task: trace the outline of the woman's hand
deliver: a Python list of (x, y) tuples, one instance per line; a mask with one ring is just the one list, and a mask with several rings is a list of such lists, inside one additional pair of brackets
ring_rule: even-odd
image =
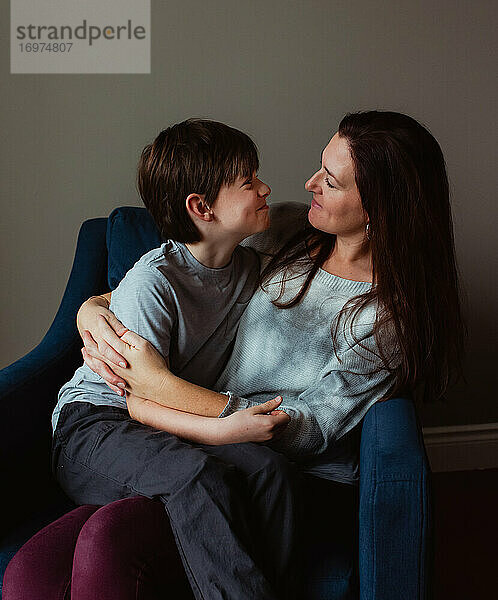
[(292, 418), (285, 411), (275, 409), (282, 401), (282, 397), (278, 396), (277, 397), (262, 404), (241, 410), (220, 419), (220, 444), (248, 442), (264, 442), (274, 439), (280, 435)]
[(77, 319), (77, 326), (85, 346), (82, 350), (83, 358), (88, 367), (101, 376), (109, 387), (118, 394), (123, 395), (126, 382), (113, 371), (113, 365), (120, 365), (126, 368), (126, 360), (122, 354), (127, 345), (121, 341), (121, 336), (129, 330), (108, 309), (111, 294), (92, 297), (83, 303), (78, 312)]
[[(124, 388), (127, 392), (139, 397), (153, 400), (158, 397), (168, 374), (169, 376), (168, 362), (155, 348), (149, 341), (134, 332), (128, 330), (119, 338), (120, 352), (129, 365), (126, 369), (120, 365), (116, 365), (104, 356), (103, 359), (106, 364), (111, 366), (114, 372), (125, 384)], [(102, 356), (96, 343), (87, 338), (86, 345), (87, 352), (101, 361)]]

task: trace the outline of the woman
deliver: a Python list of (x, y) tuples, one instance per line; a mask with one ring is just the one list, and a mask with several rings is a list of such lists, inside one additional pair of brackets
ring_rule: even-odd
[[(233, 353), (217, 387), (232, 392), (221, 414), (209, 408), (211, 400), (219, 402), (219, 394), (192, 386), (169, 373), (160, 358), (146, 342), (129, 333), (133, 348), (128, 347), (106, 328), (102, 331), (89, 327), (104, 356), (86, 335), (85, 361), (112, 385), (124, 384), (132, 395), (157, 405), (155, 427), (161, 428), (163, 408), (187, 407), (190, 412), (214, 417), (225, 416), (237, 410), (247, 410), (280, 392), (284, 398), (280, 408), (290, 414), (292, 420), (270, 445), (297, 462), (306, 473), (354, 484), (355, 466), (351, 435), (372, 403), (419, 389), (426, 402), (443, 397), (453, 375), (461, 374), (464, 328), (461, 316), (447, 178), (441, 149), (429, 132), (412, 118), (397, 113), (372, 111), (347, 115), (323, 152), (320, 168), (305, 185), (314, 198), (308, 216), (310, 225), (288, 237), (289, 225), (284, 217), (260, 243), (259, 249), (269, 254), (262, 276), (262, 289), (257, 291), (242, 318)], [(113, 345), (130, 364), (130, 369), (114, 366), (120, 357), (102, 342)]]

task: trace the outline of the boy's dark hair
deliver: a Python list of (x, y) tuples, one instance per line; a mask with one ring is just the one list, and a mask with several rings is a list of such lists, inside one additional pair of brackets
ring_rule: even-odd
[(138, 166), (137, 183), (138, 190), (144, 204), (154, 219), (163, 239), (171, 239), (185, 243), (199, 242), (202, 237), (187, 213), (185, 202), (188, 195), (194, 193), (205, 195), (205, 201), (208, 206), (212, 206), (219, 193), (221, 185), (231, 185), (239, 177), (250, 177), (259, 167), (258, 153), (255, 144), (245, 133), (221, 123), (203, 119), (189, 119), (162, 130), (152, 143), (146, 146), (142, 152)]

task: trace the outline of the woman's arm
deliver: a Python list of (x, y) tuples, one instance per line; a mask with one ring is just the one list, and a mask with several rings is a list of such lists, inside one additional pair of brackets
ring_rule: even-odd
[[(278, 451), (291, 456), (307, 456), (320, 454), (354, 427), (359, 422), (374, 403), (385, 398), (393, 383), (392, 373), (385, 369), (380, 369), (375, 373), (370, 373), (378, 364), (375, 339), (372, 335), (360, 340), (364, 347), (355, 346), (342, 353), (340, 359), (333, 355), (330, 361), (328, 374), (297, 396), (289, 398), (280, 405), (278, 410), (273, 410), (271, 414), (290, 416), (288, 424), (276, 440), (270, 440), (270, 445)], [(215, 400), (222, 398), (220, 405), (227, 399), (226, 395), (210, 391), (178, 378), (167, 370), (162, 370), (150, 388), (154, 394), (153, 400), (165, 406), (177, 407), (185, 406), (188, 413), (190, 399), (194, 399), (206, 411), (202, 414), (224, 417), (218, 420), (223, 421), (236, 415), (261, 407), (260, 403), (230, 394), (222, 410), (218, 413), (213, 409)], [(130, 341), (135, 344), (136, 357), (129, 357), (131, 371), (135, 364), (140, 364), (139, 372), (147, 371), (155, 363), (148, 349), (144, 348), (144, 339), (129, 331), (124, 337), (130, 336)], [(127, 370), (116, 366), (117, 373), (124, 375)], [(155, 376), (152, 369), (148, 381), (153, 381)]]
[[(169, 371), (167, 363), (161, 354), (146, 339), (131, 331), (127, 331), (120, 338), (121, 347), (120, 351), (129, 366), (125, 368), (114, 364), (106, 358), (103, 359), (113, 370), (116, 375), (126, 382), (126, 391), (142, 398), (149, 399), (156, 403), (188, 413), (208, 417), (217, 417), (222, 411), (226, 405), (228, 400), (227, 396), (187, 382), (175, 376)], [(96, 357), (98, 361), (102, 356), (96, 343), (85, 337), (86, 353)]]
[[(120, 337), (126, 346), (123, 350), (123, 355), (127, 359), (129, 366), (125, 368), (113, 365), (113, 369), (119, 376), (126, 377), (126, 392), (152, 401), (157, 404), (184, 412), (205, 417), (218, 417), (225, 409), (229, 401), (226, 394), (215, 392), (184, 380), (171, 373), (167, 367), (164, 359), (154, 347), (145, 339), (132, 331), (128, 331)], [(261, 406), (261, 403), (253, 403), (254, 408)]]
[(227, 396), (185, 382), (189, 388), (182, 387), (182, 380), (171, 375), (165, 365), (164, 360), (151, 343), (137, 334), (126, 329), (123, 325), (108, 308), (108, 301), (110, 294), (90, 298), (83, 304), (78, 313), (78, 328), (86, 347), (82, 350), (84, 361), (92, 370), (100, 375), (111, 389), (123, 396), (125, 389), (137, 396), (148, 399), (168, 407), (206, 417), (217, 417), (222, 411), (227, 403)]
[[(105, 307), (106, 299), (102, 303), (97, 296), (86, 301), (80, 315), (83, 336), (86, 346), (83, 350), (85, 362), (108, 382), (110, 371), (115, 383), (122, 382), (128, 389), (127, 400), (134, 397), (133, 404), (129, 407), (130, 415), (145, 424), (177, 434), (193, 441), (201, 439), (199, 435), (206, 435), (204, 443), (214, 443), (208, 440), (218, 439), (218, 443), (235, 443), (245, 441), (266, 441), (276, 438), (287, 425), (290, 419), (286, 413), (276, 409), (281, 400), (274, 399), (226, 419), (216, 419), (224, 409), (228, 400), (227, 396), (184, 381), (168, 372), (167, 363), (150, 342), (133, 332), (126, 330), (116, 317)], [(99, 331), (105, 335), (104, 351), (113, 346), (121, 351), (120, 361), (128, 361), (129, 368), (121, 368), (100, 352), (99, 347), (85, 327), (91, 326), (95, 313), (100, 321)], [(112, 327), (121, 327), (124, 331), (119, 338)], [(199, 429), (207, 425), (210, 429), (201, 434)], [(109, 368), (122, 372), (123, 378), (113, 372)], [(111, 316), (117, 323), (111, 321)]]
[[(340, 360), (334, 353), (330, 358), (327, 374), (300, 394), (286, 399), (279, 407), (290, 415), (291, 421), (275, 444), (271, 443), (271, 447), (289, 456), (305, 456), (321, 454), (351, 430), (361, 421), (369, 409), (375, 402), (388, 399), (394, 380), (393, 371), (401, 356), (392, 354), (388, 370), (381, 365), (377, 355), (375, 338), (373, 334), (357, 341), (363, 345), (356, 344), (341, 353)], [(254, 406), (254, 401), (230, 395), (230, 399), (221, 417)]]
[[(292, 420), (279, 437), (275, 449), (287, 454), (300, 455), (314, 455), (322, 453), (328, 446), (351, 430), (364, 416), (372, 404), (384, 398), (392, 384), (392, 375), (384, 369), (374, 375), (365, 374), (377, 365), (376, 343), (373, 335), (360, 341), (370, 349), (368, 360), (361, 358), (364, 350), (360, 349), (360, 356), (355, 348), (349, 348), (342, 356), (340, 362), (332, 356), (328, 375), (293, 399), (287, 398), (274, 413), (289, 414)], [(228, 401), (225, 395), (210, 391), (182, 380), (163, 368), (156, 368), (141, 382), (141, 378), (154, 361), (147, 341), (132, 332), (126, 332), (135, 349), (125, 345), (124, 355), (136, 364), (143, 362), (132, 383), (136, 394), (151, 398), (148, 393), (154, 393), (153, 400), (163, 405), (210, 417), (231, 415), (259, 404), (251, 400), (231, 395)], [(106, 361), (123, 381), (133, 380), (133, 365), (129, 368), (123, 368)], [(98, 359), (102, 358), (93, 340), (86, 348)], [(122, 344), (123, 340), (114, 335)]]

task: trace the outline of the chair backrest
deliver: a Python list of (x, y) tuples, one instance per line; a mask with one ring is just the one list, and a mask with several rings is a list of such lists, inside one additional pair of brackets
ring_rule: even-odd
[(106, 237), (108, 253), (108, 283), (111, 290), (115, 289), (126, 273), (139, 259), (145, 253), (160, 246), (162, 242), (160, 234), (150, 214), (145, 208), (137, 207), (119, 207), (111, 212), (107, 221), (107, 230)]

